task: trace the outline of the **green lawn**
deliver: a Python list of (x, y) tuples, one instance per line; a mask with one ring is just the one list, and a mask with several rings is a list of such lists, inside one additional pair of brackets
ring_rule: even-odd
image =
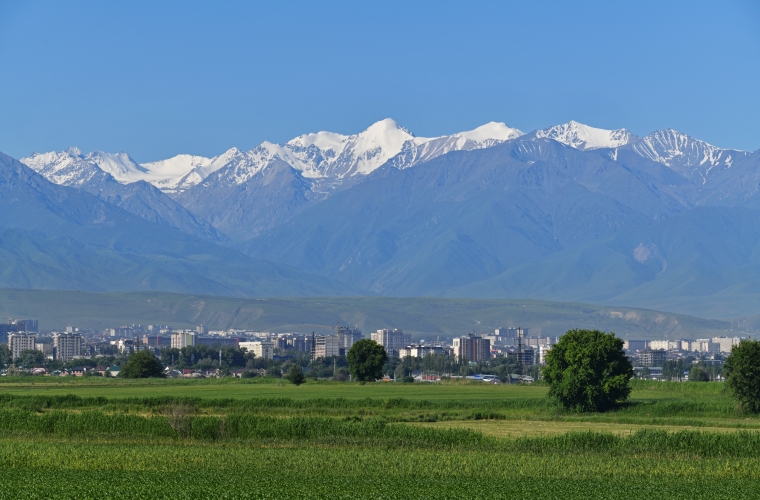
[(107, 397), (112, 398), (172, 396), (179, 397), (226, 398), (287, 398), (299, 400), (317, 398), (345, 398), (352, 399), (375, 398), (383, 399), (396, 398), (419, 400), (462, 400), (483, 401), (509, 399), (526, 399), (543, 398), (546, 393), (546, 387), (473, 384), (461, 385), (373, 383), (363, 385), (355, 383), (307, 383), (297, 387), (284, 380), (267, 383), (207, 379), (203, 380), (179, 380), (145, 381), (113, 379), (52, 379), (39, 377), (33, 382), (12, 382), (0, 383), (0, 394), (29, 395), (60, 395), (71, 394), (83, 397)]
[(307, 383), (297, 388), (283, 381), (65, 379), (37, 378), (1, 380), (0, 392), (0, 498), (373, 498), (672, 498), (677, 499), (756, 498), (760, 480), (760, 417), (740, 413), (720, 383), (635, 383), (632, 402), (617, 411), (601, 414), (565, 414), (545, 398), (546, 387), (473, 384)]

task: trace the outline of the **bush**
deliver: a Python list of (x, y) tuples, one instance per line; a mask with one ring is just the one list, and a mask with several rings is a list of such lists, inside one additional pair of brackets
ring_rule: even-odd
[(734, 346), (724, 365), (724, 373), (727, 377), (727, 386), (742, 408), (753, 413), (760, 413), (760, 341), (743, 340), (738, 346)]
[(605, 411), (626, 400), (631, 393), (630, 380), (633, 375), (633, 369), (623, 350), (623, 341), (612, 333), (608, 334), (597, 330), (569, 330), (548, 353), (546, 366), (542, 372), (545, 381), (550, 387), (549, 396), (557, 401), (566, 409), (576, 411)]
[(293, 364), (290, 369), (286, 377), (288, 381), (297, 386), (301, 385), (305, 381), (305, 377), (299, 365)]

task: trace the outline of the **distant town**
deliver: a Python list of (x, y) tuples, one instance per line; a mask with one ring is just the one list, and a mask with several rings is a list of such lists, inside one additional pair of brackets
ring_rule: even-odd
[[(171, 325), (126, 325), (97, 331), (68, 326), (65, 331), (41, 333), (36, 319), (10, 319), (0, 326), (0, 362), (2, 375), (73, 376), (118, 376), (124, 362), (135, 352), (148, 350), (160, 359), (169, 377), (282, 377), (291, 365), (298, 364), (311, 378), (349, 380), (346, 354), (353, 344), (365, 336), (358, 328), (336, 325), (334, 335), (262, 332), (234, 329), (213, 331), (200, 324), (194, 329), (173, 329)], [(434, 382), (442, 379), (462, 377), (494, 383), (532, 382), (540, 376), (540, 366), (545, 363), (547, 354), (560, 338), (551, 336), (531, 336), (529, 328), (508, 327), (485, 333), (469, 333), (449, 339), (421, 340), (413, 342), (411, 336), (400, 329), (378, 329), (367, 336), (385, 348), (389, 360), (383, 370), (385, 381), (407, 381)], [(624, 348), (633, 365), (637, 378), (657, 380), (688, 380), (689, 376), (718, 381), (722, 380), (721, 369), (724, 359), (744, 337), (723, 336), (706, 339), (686, 340), (624, 340)]]

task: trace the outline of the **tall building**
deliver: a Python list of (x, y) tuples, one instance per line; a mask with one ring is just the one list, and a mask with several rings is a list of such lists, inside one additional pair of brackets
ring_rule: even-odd
[(9, 319), (9, 324), (15, 326), (15, 332), (38, 333), (38, 320), (32, 319), (23, 319), (15, 320)]
[(81, 355), (82, 339), (81, 334), (75, 333), (57, 333), (53, 335), (53, 355), (55, 360), (59, 360), (65, 362), (69, 361)]
[(256, 358), (267, 359), (274, 359), (274, 342), (270, 341), (252, 341), (250, 342), (240, 342), (239, 347), (245, 349), (250, 352), (253, 352)]
[(8, 337), (10, 333), (16, 333), (16, 324), (8, 324), (0, 324), (0, 343), (6, 343), (9, 341), (9, 337)]
[(474, 334), (469, 334), (466, 336), (454, 338), (452, 347), (453, 353), (457, 360), (465, 360), (477, 362), (484, 361), (490, 359), (490, 341)]
[(647, 349), (640, 352), (640, 362), (642, 366), (653, 367), (662, 367), (666, 359), (666, 351), (660, 350)]
[(202, 325), (197, 325), (196, 329), (196, 333), (199, 335), (205, 335), (209, 332), (208, 331), (206, 326), (201, 324)]
[(398, 356), (400, 349), (406, 345), (406, 341), (407, 339), (402, 330), (396, 329), (391, 330), (389, 329), (380, 329), (371, 334), (371, 339), (384, 347), (388, 356)]
[(342, 326), (339, 325), (337, 331), (338, 329), (338, 336), (340, 339), (340, 348), (347, 352), (352, 346), (356, 342), (362, 339), (362, 333), (360, 330)]
[(332, 335), (330, 336), (317, 336), (315, 339), (315, 351), (314, 355), (315, 359), (334, 356), (340, 356), (341, 352), (340, 337), (337, 335)]
[(720, 352), (731, 352), (733, 347), (739, 344), (741, 340), (739, 337), (728, 337), (722, 336), (720, 337), (713, 337), (712, 342), (719, 345)]
[(195, 333), (179, 332), (171, 335), (171, 347), (179, 349), (186, 347), (193, 346), (196, 344), (196, 337)]
[(8, 346), (13, 360), (20, 356), (21, 351), (28, 350), (35, 350), (35, 345), (36, 337), (34, 334), (18, 333), (11, 333), (8, 337)]
[(399, 357), (404, 358), (406, 357), (423, 358), (431, 354), (447, 354), (448, 349), (442, 346), (424, 345), (410, 345), (399, 349)]

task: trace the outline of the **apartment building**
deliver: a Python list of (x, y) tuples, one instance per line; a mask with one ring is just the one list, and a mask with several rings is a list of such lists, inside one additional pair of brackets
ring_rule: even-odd
[(371, 334), (371, 339), (384, 347), (388, 356), (399, 356), (399, 350), (410, 343), (410, 337), (404, 335), (402, 330), (396, 329), (380, 329)]
[(82, 339), (82, 335), (78, 333), (57, 333), (53, 335), (53, 355), (55, 360), (67, 362), (81, 355)]
[(35, 345), (36, 337), (34, 334), (18, 333), (12, 333), (8, 335), (8, 346), (13, 360), (20, 356), (21, 351), (28, 350), (35, 350)]
[(240, 342), (239, 347), (245, 349), (250, 352), (254, 353), (256, 358), (265, 359), (274, 359), (274, 341), (263, 340), (261, 341)]
[(490, 359), (490, 342), (489, 340), (473, 334), (469, 334), (466, 336), (454, 338), (452, 347), (453, 353), (457, 360), (465, 360), (477, 362), (484, 361)]

